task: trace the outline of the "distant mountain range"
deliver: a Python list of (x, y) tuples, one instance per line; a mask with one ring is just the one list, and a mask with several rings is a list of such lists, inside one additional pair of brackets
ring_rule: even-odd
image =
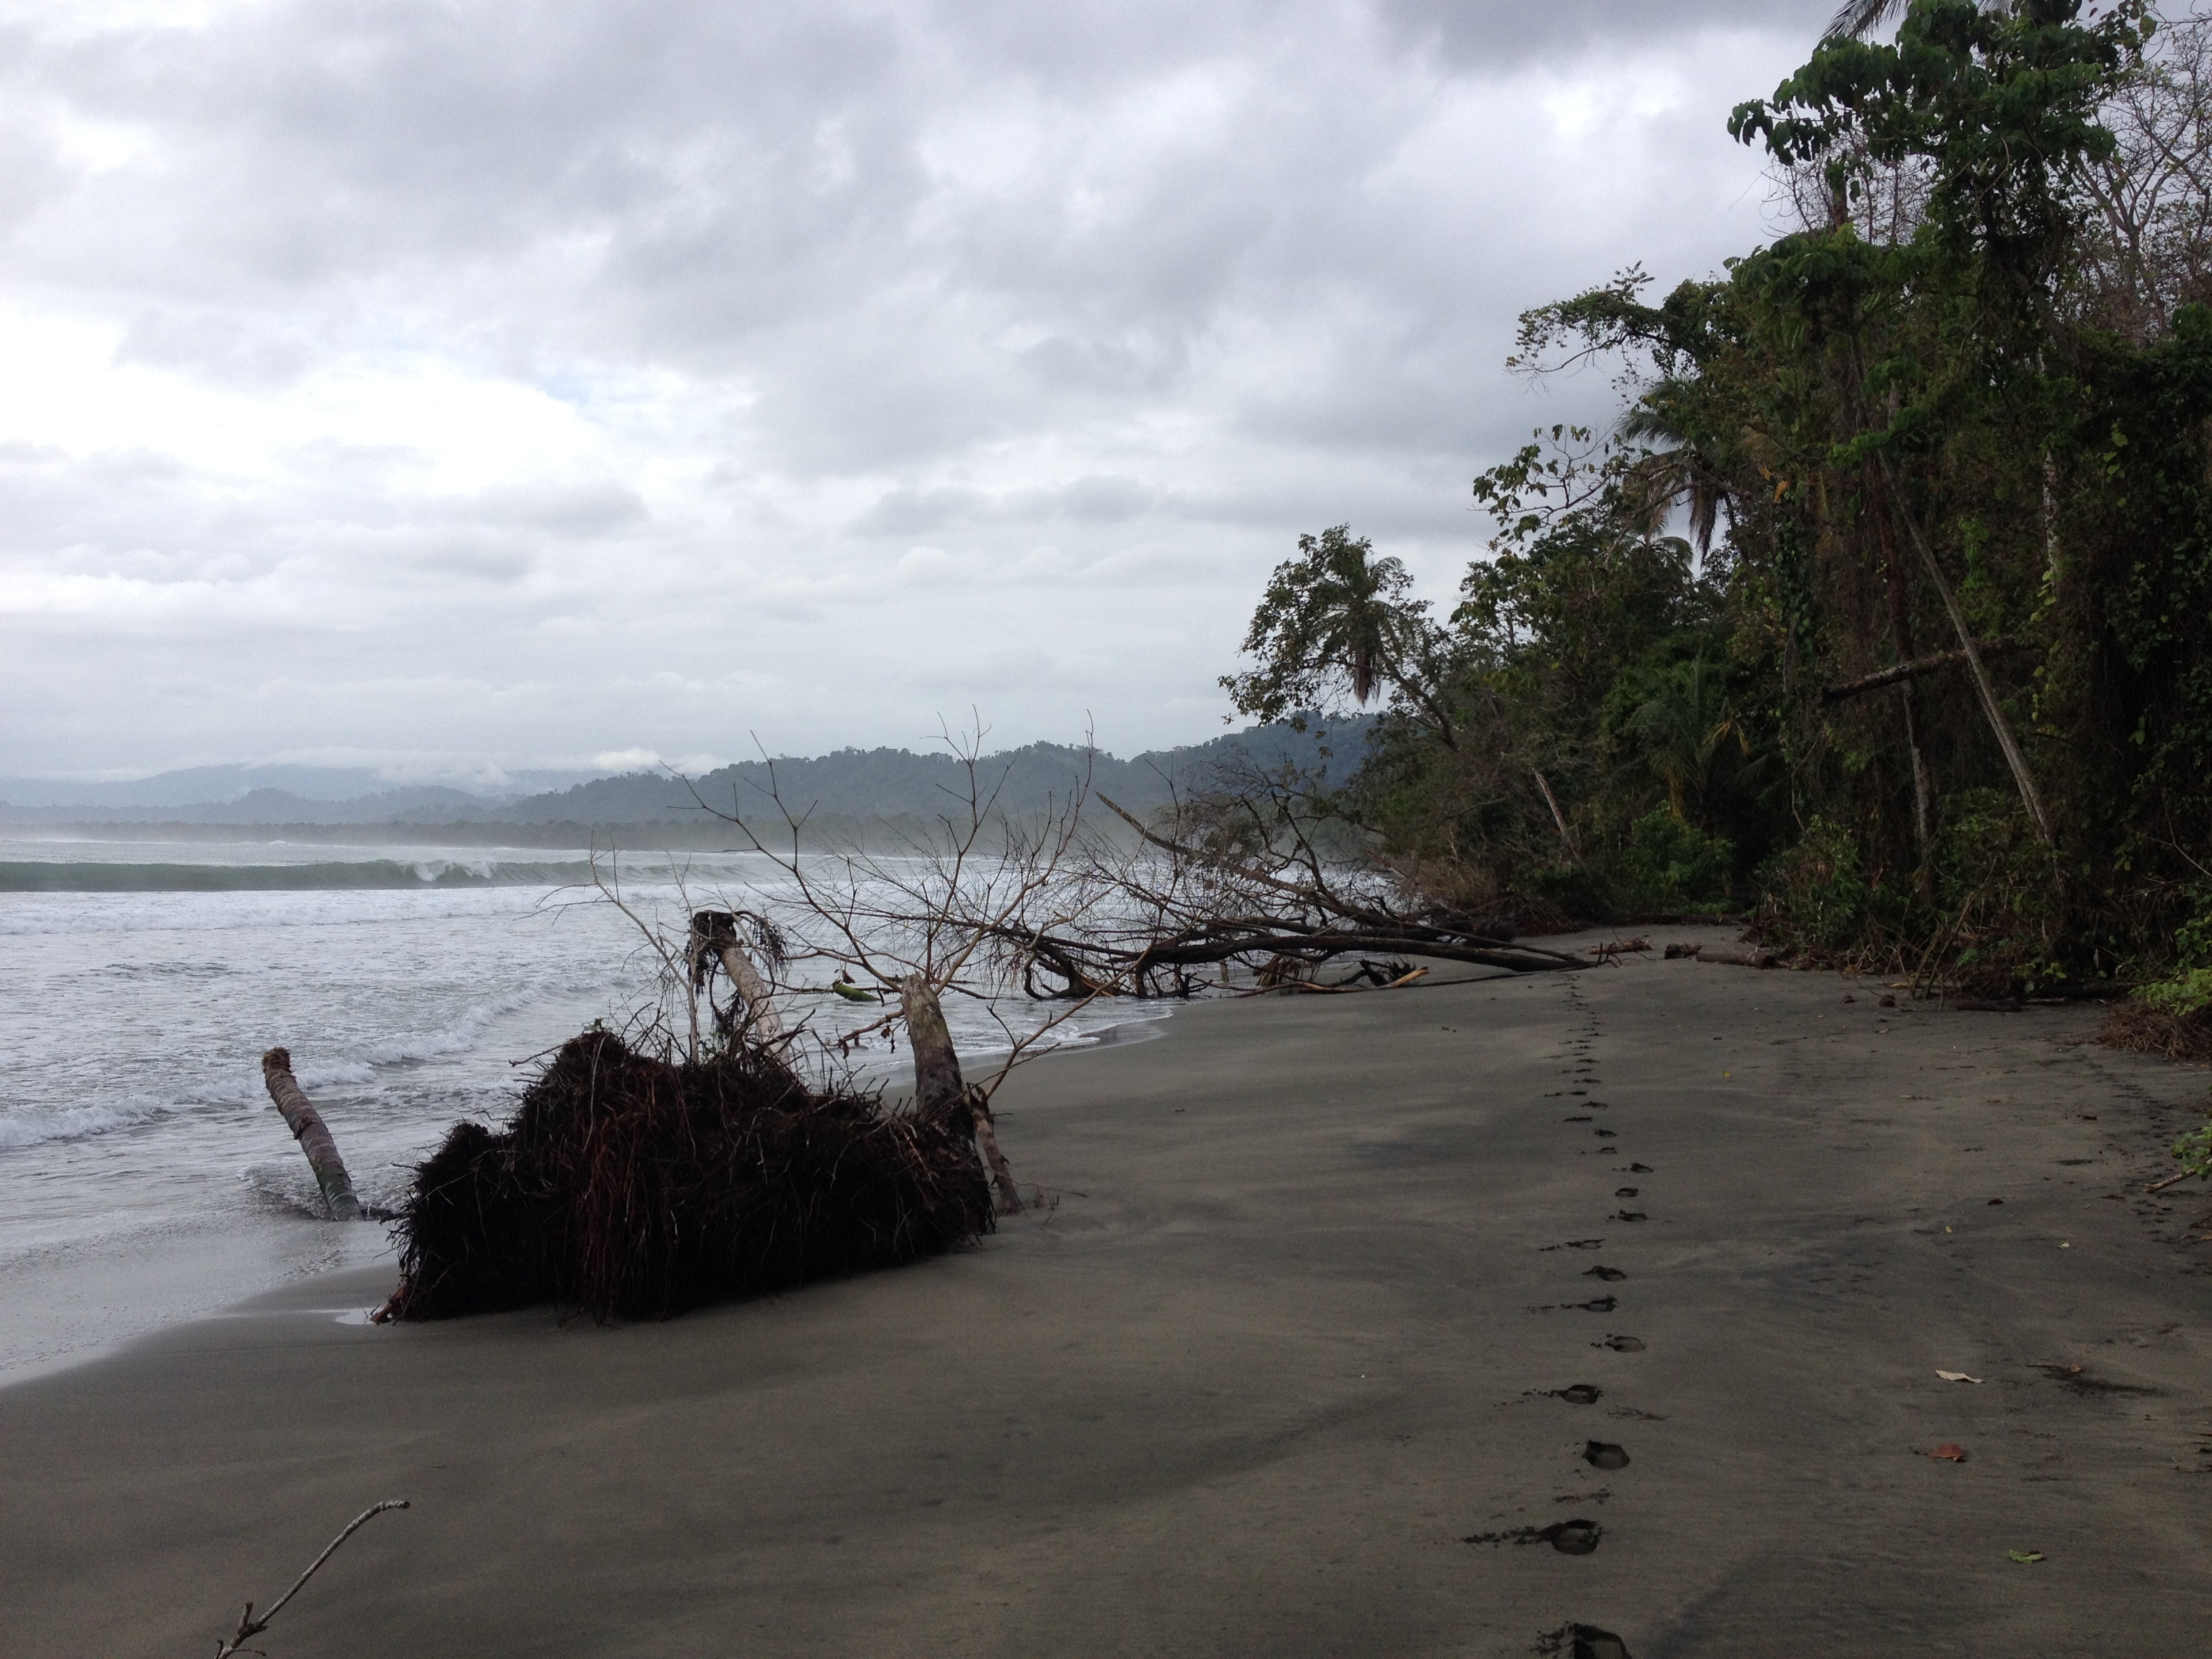
[(504, 775), (499, 783), (465, 788), (439, 785), (399, 785), (369, 768), (230, 764), (185, 768), (138, 779), (101, 783), (17, 777), (0, 778), (0, 804), (13, 808), (64, 808), (79, 811), (129, 808), (206, 808), (238, 805), (258, 796), (314, 803), (368, 803), (388, 800), (393, 811), (413, 805), (514, 799), (532, 793), (562, 789), (599, 775), (586, 770), (532, 770)]
[[(951, 755), (884, 748), (732, 764), (689, 780), (653, 771), (593, 777), (575, 774), (515, 774), (521, 789), (501, 794), (434, 785), (393, 786), (365, 769), (297, 767), (200, 767), (117, 784), (91, 786), (0, 778), (0, 823), (16, 824), (374, 826), (425, 831), (467, 826), (679, 826), (714, 822), (702, 805), (752, 821), (776, 817), (771, 787), (794, 814), (844, 821), (920, 817), (964, 811), (969, 788), (965, 768)], [(1133, 810), (1153, 806), (1231, 765), (1318, 767), (1332, 777), (1347, 776), (1363, 757), (1369, 719), (1299, 732), (1286, 726), (1260, 726), (1194, 745), (1144, 753), (1127, 760), (1061, 744), (1037, 744), (982, 758), (976, 775), (1000, 811), (1025, 815), (1067, 799), (1084, 782)]]

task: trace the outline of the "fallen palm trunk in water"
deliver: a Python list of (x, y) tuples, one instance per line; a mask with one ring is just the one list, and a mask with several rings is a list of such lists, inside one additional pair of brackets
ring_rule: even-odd
[(264, 1083), (270, 1097), (304, 1152), (332, 1218), (346, 1220), (356, 1219), (363, 1213), (348, 1173), (327, 1127), (299, 1085), (292, 1071), (289, 1049), (277, 1046), (265, 1052), (262, 1059)]
[(568, 1041), (532, 1084), (503, 1132), (463, 1122), (422, 1166), (399, 1217), (401, 1285), (380, 1317), (422, 1321), (551, 1301), (598, 1318), (668, 1316), (707, 1302), (775, 1291), (825, 1277), (897, 1264), (947, 1250), (993, 1229), (995, 1217), (964, 1092), (945, 1100), (924, 1094), (908, 1111), (890, 1109), (875, 1093), (813, 1090), (775, 1054), (753, 1044), (681, 1063), (635, 1052), (613, 1033), (591, 1031)]

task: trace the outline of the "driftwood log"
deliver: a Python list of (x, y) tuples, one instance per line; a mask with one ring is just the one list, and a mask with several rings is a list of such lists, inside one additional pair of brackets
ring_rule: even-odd
[(1714, 963), (1767, 969), (1776, 966), (1779, 959), (1776, 952), (1763, 947), (1751, 946), (1738, 947), (1680, 942), (1666, 945), (1663, 954), (1666, 959), (1689, 959)]
[(305, 1154), (331, 1217), (337, 1219), (358, 1219), (363, 1212), (328, 1127), (301, 1088), (292, 1071), (289, 1049), (280, 1045), (265, 1052), (261, 1061), (268, 1093)]
[(1008, 1165), (996, 1141), (992, 1115), (981, 1091), (967, 1086), (937, 995), (924, 975), (914, 973), (900, 981), (902, 1009), (914, 1057), (917, 1109), (926, 1114), (964, 1097), (971, 1117), (975, 1142), (995, 1186), (1003, 1212), (1018, 1213), (1024, 1208)]
[(1701, 962), (1768, 969), (1775, 966), (1778, 959), (1774, 951), (1759, 947), (1702, 946), (1696, 953), (1696, 959)]

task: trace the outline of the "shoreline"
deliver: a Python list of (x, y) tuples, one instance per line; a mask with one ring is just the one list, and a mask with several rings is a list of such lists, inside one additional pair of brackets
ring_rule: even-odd
[[(24, 1249), (0, 1261), (0, 1298), (9, 1312), (7, 1335), (0, 1343), (0, 1391), (101, 1360), (169, 1330), (335, 1274), (366, 1270), (368, 1261), (396, 1262), (397, 1249), (380, 1222), (343, 1224), (278, 1212), (246, 1217), (209, 1211), (141, 1225), (128, 1231)], [(1166, 1009), (1101, 1028), (1037, 1056), (1073, 1056), (1154, 1041), (1163, 1035), (1176, 1010)], [(297, 1158), (273, 1115), (270, 1162)], [(894, 1091), (908, 1071), (902, 1057), (885, 1057), (881, 1068)], [(987, 1050), (974, 1056), (980, 1064), (993, 1058)]]
[[(1256, 999), (1180, 1008), (1164, 1040), (1105, 1044), (1090, 1066), (1023, 1067), (1001, 1094), (1000, 1138), (1021, 1178), (1057, 1195), (967, 1253), (647, 1326), (562, 1325), (548, 1309), (396, 1329), (338, 1323), (353, 1274), (311, 1278), (69, 1371), (0, 1390), (0, 1540), (26, 1650), (110, 1655), (176, 1650), (227, 1629), (240, 1600), (289, 1581), (346, 1518), (385, 1496), (415, 1503), (349, 1542), (271, 1631), (287, 1650), (1024, 1654), (1042, 1651), (1528, 1654), (1570, 1623), (1616, 1632), (1635, 1656), (2187, 1650), (2211, 1582), (2201, 1468), (2212, 1277), (2185, 1224), (2212, 1200), (2142, 1194), (2176, 1127), (2202, 1118), (2204, 1073), (2086, 1046), (2094, 1013), (1888, 1011), (1838, 975), (1633, 960), (1619, 968), (1435, 986), (1435, 994)], [(1599, 1530), (1586, 1557), (1513, 1540), (1570, 1518)], [(1626, 1467), (1591, 1468), (1589, 1443), (1623, 1447)]]

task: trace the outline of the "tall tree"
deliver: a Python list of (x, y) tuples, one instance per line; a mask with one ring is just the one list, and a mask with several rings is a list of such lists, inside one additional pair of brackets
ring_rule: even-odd
[(1299, 721), (1306, 713), (1340, 708), (1347, 696), (1354, 707), (1364, 707), (1385, 693), (1414, 714), (1447, 746), (1456, 747), (1456, 731), (1442, 695), (1449, 645), (1429, 617), (1427, 603), (1410, 599), (1411, 577), (1396, 557), (1376, 556), (1369, 538), (1352, 537), (1347, 525), (1299, 538), (1298, 556), (1278, 566), (1251, 620), (1243, 648), (1256, 666), (1219, 680), (1240, 713), (1259, 720)]

